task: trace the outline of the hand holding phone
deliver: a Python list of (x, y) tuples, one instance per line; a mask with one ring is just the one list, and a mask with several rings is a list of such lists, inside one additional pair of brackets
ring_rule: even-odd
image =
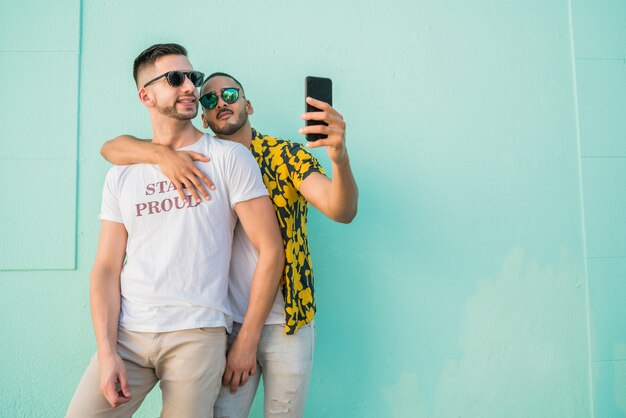
[[(332, 106), (332, 83), (331, 79), (321, 77), (307, 76), (305, 80), (305, 98), (310, 97), (327, 103)], [(307, 134), (306, 139), (311, 142), (326, 138), (326, 135), (320, 134)], [(306, 126), (323, 125), (329, 125), (325, 122), (316, 120), (306, 120)], [(314, 107), (305, 102), (306, 107), (305, 108), (306, 112), (313, 112), (320, 111), (320, 109)]]
[[(306, 145), (309, 148), (317, 148), (324, 147), (333, 163), (341, 164), (348, 159), (345, 136), (346, 132), (346, 123), (340, 113), (332, 107), (332, 82), (329, 78), (307, 77), (306, 82), (306, 94), (305, 103), (307, 104), (306, 111), (301, 117), (306, 121), (306, 126), (300, 129), (300, 133), (305, 134), (308, 141)], [(321, 134), (315, 131), (321, 131)]]

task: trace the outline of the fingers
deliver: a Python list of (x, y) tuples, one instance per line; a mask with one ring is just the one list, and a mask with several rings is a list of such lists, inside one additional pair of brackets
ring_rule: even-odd
[[(188, 172), (180, 175), (179, 179), (173, 180), (171, 181), (176, 187), (181, 198), (181, 199), (186, 200), (187, 198), (186, 194), (184, 193), (183, 189), (187, 189), (194, 200), (198, 203), (200, 203), (202, 199), (211, 200), (207, 190), (203, 185), (200, 179), (199, 180), (195, 172)], [(198, 173), (202, 173), (199, 170)]]
[(346, 123), (344, 121), (342, 116), (336, 112), (324, 111), (326, 112), (305, 112), (299, 117), (304, 120), (320, 120), (325, 122), (331, 125), (337, 124), (339, 126), (345, 127)]
[(222, 379), (222, 384), (225, 386), (229, 386), (231, 393), (235, 393), (239, 386), (243, 386), (248, 380), (250, 376), (256, 374), (256, 365), (250, 370), (236, 371), (228, 368), (225, 372)]
[[(204, 199), (209, 200), (210, 198), (209, 194), (205, 187), (204, 188), (205, 184), (210, 190), (215, 190), (215, 185), (207, 175), (195, 165), (190, 165), (190, 172), (186, 171), (182, 173), (188, 181), (192, 183), (196, 189), (200, 192)], [(191, 151), (185, 152), (190, 156), (192, 160), (196, 161), (200, 161), (207, 162), (211, 159), (199, 153)]]
[(230, 392), (232, 393), (236, 393), (237, 389), (239, 386), (244, 384), (247, 379), (247, 372), (245, 371), (240, 373), (235, 373), (233, 374), (233, 378), (230, 383)]
[(115, 407), (118, 405), (117, 401), (119, 396), (115, 383), (111, 381), (101, 390), (107, 400), (111, 406)]
[(231, 393), (235, 393), (237, 388), (239, 384), (240, 376), (241, 372), (236, 372), (227, 366), (226, 370), (224, 374), (222, 382), (224, 386), (229, 386)]
[(202, 199), (209, 200), (210, 198), (208, 190), (214, 190), (215, 186), (209, 177), (199, 168), (193, 162), (198, 161), (209, 162), (210, 158), (200, 153), (189, 151), (179, 151), (167, 156), (160, 164), (161, 169), (165, 175), (172, 183), (176, 188), (181, 199), (186, 200), (187, 196), (183, 190), (186, 187), (192, 198), (199, 204)]
[(313, 148), (325, 146), (339, 146), (342, 141), (343, 136), (345, 132), (344, 130), (331, 127), (332, 126), (318, 125), (304, 127), (299, 130), (300, 133), (305, 135), (312, 134), (319, 134), (327, 136), (325, 137), (313, 142), (308, 142), (307, 145), (308, 147)]
[(247, 382), (250, 375), (247, 371), (243, 371), (245, 372), (242, 372), (239, 384), (239, 386), (242, 386)]
[(188, 189), (193, 199), (198, 203), (200, 203), (202, 199), (200, 197), (196, 188), (192, 186), (190, 187), (186, 187), (186, 183), (184, 186)]
[[(326, 125), (321, 124), (315, 125), (309, 125), (300, 129), (299, 132), (306, 135), (311, 134), (317, 134), (326, 135), (326, 138), (316, 141), (314, 145), (308, 145), (313, 143), (309, 142), (307, 146), (314, 148), (322, 146), (336, 146), (338, 141), (342, 141), (345, 135), (346, 124), (341, 115), (332, 109), (320, 112), (308, 112), (301, 115), (302, 119), (307, 120), (326, 121)], [(330, 142), (320, 142), (327, 139), (332, 141)]]
[(213, 190), (215, 189), (215, 186), (211, 179), (201, 170), (199, 168), (195, 167), (192, 171), (196, 177), (210, 189)]
[(172, 182), (177, 188), (182, 200), (188, 199), (182, 190), (185, 187), (194, 200), (199, 203), (201, 201), (200, 194), (204, 197), (209, 195), (203, 187), (202, 187), (199, 194), (198, 187), (201, 186), (193, 171), (187, 168), (182, 168), (173, 175), (168, 175), (168, 173), (164, 173)]
[(308, 97), (305, 99), (308, 104), (317, 108), (323, 111), (328, 111), (340, 116), (341, 118), (341, 115), (329, 104), (320, 100), (310, 97)]
[(233, 371), (228, 367), (227, 367), (224, 373), (222, 380), (222, 384), (226, 386), (228, 386), (230, 383), (233, 377)]
[(205, 187), (205, 185), (212, 190), (216, 189), (214, 183), (199, 169), (196, 166), (192, 171), (193, 175), (188, 178), (193, 184), (195, 188), (199, 190), (205, 200), (209, 200), (210, 198), (209, 194)]
[(300, 134), (316, 134), (333, 135), (338, 134), (340, 135), (346, 131), (335, 126), (327, 125), (308, 125), (310, 126), (305, 126), (299, 129)]
[(222, 380), (223, 385), (230, 387), (230, 392), (235, 393), (238, 387), (247, 381), (247, 373), (245, 370), (244, 372), (233, 370), (229, 367), (227, 367)]
[(226, 371), (223, 378), (223, 384), (230, 387), (230, 392), (235, 393), (238, 387), (246, 383), (250, 375), (256, 373), (256, 342), (249, 344), (240, 340), (241, 334), (239, 334), (230, 348), (227, 357)]
[(248, 380), (250, 376), (254, 375), (256, 372), (256, 363), (254, 363), (252, 367), (248, 370), (243, 370), (242, 373), (240, 382), (239, 386), (243, 386)]
[(319, 139), (315, 141), (309, 141), (304, 145), (308, 148), (318, 148), (328, 146), (328, 144), (324, 141), (326, 141), (325, 137), (324, 139)]
[(125, 372), (123, 372), (119, 374), (119, 378), (121, 393), (123, 397), (130, 399), (131, 394), (130, 390), (130, 386), (128, 382), (127, 377)]
[(131, 399), (129, 391), (128, 387), (125, 389), (128, 391), (129, 395), (127, 396), (124, 395), (123, 391), (117, 382), (110, 381), (102, 388), (102, 392), (107, 400), (111, 406), (116, 407), (122, 404), (127, 402)]
[(117, 355), (112, 356), (104, 356), (98, 360), (101, 370), (100, 390), (111, 406), (116, 407), (127, 402), (131, 399), (130, 387), (127, 379), (126, 370), (122, 359)]
[[(200, 203), (202, 199), (208, 200), (209, 196), (207, 191), (199, 180), (194, 176), (190, 177), (192, 178), (188, 178), (186, 184), (191, 186), (188, 187), (192, 196), (196, 201), (196, 202)], [(202, 195), (202, 198), (199, 196)]]
[(172, 182), (176, 188), (180, 198), (183, 202), (187, 200), (187, 197), (185, 193), (184, 192), (184, 188), (183, 184), (177, 181), (173, 180), (172, 181)]

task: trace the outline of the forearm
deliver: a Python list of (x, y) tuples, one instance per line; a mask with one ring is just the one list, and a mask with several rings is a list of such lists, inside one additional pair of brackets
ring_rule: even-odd
[(282, 276), (284, 264), (284, 250), (282, 245), (268, 248), (263, 248), (259, 249), (259, 256), (251, 284), (249, 304), (244, 318), (242, 327), (238, 338), (251, 338), (257, 341), (276, 297)]
[(328, 216), (335, 221), (343, 223), (350, 223), (356, 217), (358, 202), (358, 188), (349, 163), (349, 158), (346, 156), (342, 162), (336, 163), (332, 162), (332, 178), (329, 190), (327, 207), (328, 209)]
[(119, 315), (120, 311), (121, 299), (119, 280), (119, 272), (118, 277), (114, 277), (115, 273), (102, 269), (94, 268), (91, 274), (90, 281), (90, 302), (92, 318), (97, 345), (99, 355), (108, 355), (116, 353)]
[(101, 155), (109, 162), (116, 165), (123, 165), (139, 163), (159, 164), (162, 153), (167, 151), (165, 146), (142, 140), (126, 135), (124, 135), (108, 141), (103, 145), (100, 151)]

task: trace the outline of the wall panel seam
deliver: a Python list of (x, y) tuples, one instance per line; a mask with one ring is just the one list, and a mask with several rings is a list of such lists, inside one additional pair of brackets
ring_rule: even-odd
[(83, 0), (79, 0), (79, 11), (78, 38), (77, 77), (76, 101), (77, 105), (76, 110), (75, 159), (75, 228), (74, 251), (74, 269), (78, 269), (78, 241), (79, 237), (78, 233), (79, 223), (79, 187), (80, 183), (79, 181), (80, 173), (79, 169), (80, 141), (80, 128), (81, 106), (82, 57), (82, 53), (83, 19)]
[(586, 299), (587, 335), (588, 365), (588, 390), (590, 413), (591, 418), (595, 418), (595, 402), (593, 388), (593, 373), (591, 365), (592, 357), (592, 347), (591, 318), (589, 292), (589, 283), (586, 228), (585, 217), (583, 175), (580, 125), (577, 81), (576, 62), (572, 0), (568, 0), (568, 5), (571, 64), (572, 68), (572, 85), (573, 91), (576, 140), (577, 145), (578, 165), (579, 197), (581, 216), (581, 229), (583, 248), (584, 279), (586, 284)]

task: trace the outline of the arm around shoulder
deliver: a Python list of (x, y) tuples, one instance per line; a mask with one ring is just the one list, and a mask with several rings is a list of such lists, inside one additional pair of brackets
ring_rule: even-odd
[(146, 140), (142, 140), (130, 135), (120, 135), (104, 143), (100, 150), (101, 155), (108, 161), (115, 165), (123, 165), (139, 163), (145, 163), (158, 164), (161, 154), (166, 151), (164, 146), (156, 144)]
[(181, 199), (185, 200), (186, 196), (183, 190), (186, 188), (197, 202), (201, 202), (201, 197), (208, 200), (209, 194), (207, 189), (214, 189), (214, 184), (208, 176), (194, 164), (194, 161), (209, 162), (208, 158), (202, 154), (192, 151), (176, 151), (164, 145), (154, 143), (147, 140), (142, 140), (130, 135), (122, 135), (106, 142), (101, 148), (100, 153), (109, 162), (116, 165), (123, 165), (139, 163), (158, 164), (165, 176), (175, 185)]

